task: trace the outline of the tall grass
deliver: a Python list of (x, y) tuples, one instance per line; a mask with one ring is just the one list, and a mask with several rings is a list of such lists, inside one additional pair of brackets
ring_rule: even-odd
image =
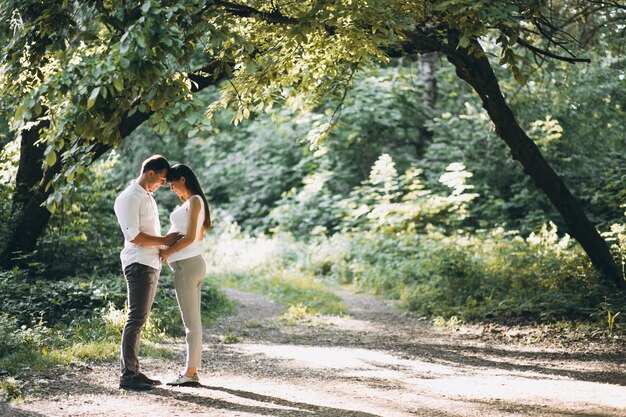
[(309, 254), (307, 245), (294, 240), (288, 235), (278, 235), (273, 238), (262, 236), (254, 238), (249, 236), (242, 235), (236, 225), (231, 224), (231, 228), (227, 228), (209, 243), (209, 274), (223, 285), (233, 287), (246, 291), (253, 291), (266, 295), (284, 306), (285, 310), (302, 305), (307, 315), (318, 314), (342, 315), (347, 310), (341, 298), (332, 291), (332, 283), (319, 277), (314, 270), (307, 268)]
[[(595, 271), (580, 247), (566, 235), (560, 234), (554, 224), (547, 224), (529, 236), (523, 237), (518, 232), (502, 229), (452, 233), (431, 225), (418, 232), (414, 230), (370, 230), (339, 233), (329, 237), (317, 236), (304, 243), (284, 234), (272, 238), (264, 237), (253, 238), (229, 233), (221, 234), (211, 245), (214, 249), (211, 268), (222, 282), (242, 289), (261, 292), (283, 303), (286, 307), (301, 304), (314, 312), (344, 312), (346, 307), (336, 310), (332, 287), (339, 285), (351, 285), (359, 290), (398, 300), (402, 308), (430, 317), (458, 317), (464, 320), (490, 319), (548, 321), (569, 320), (606, 321), (607, 311), (614, 313), (625, 310), (626, 305), (612, 284), (603, 280)], [(219, 255), (226, 248), (232, 257)]]

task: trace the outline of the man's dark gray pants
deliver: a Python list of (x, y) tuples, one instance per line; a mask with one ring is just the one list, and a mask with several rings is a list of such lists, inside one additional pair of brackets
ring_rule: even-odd
[(131, 377), (139, 372), (138, 352), (139, 352), (141, 330), (147, 319), (155, 297), (160, 270), (138, 263), (134, 263), (127, 266), (124, 270), (124, 274), (127, 283), (128, 311), (126, 322), (122, 335), (120, 360), (121, 370), (120, 378), (125, 379)]

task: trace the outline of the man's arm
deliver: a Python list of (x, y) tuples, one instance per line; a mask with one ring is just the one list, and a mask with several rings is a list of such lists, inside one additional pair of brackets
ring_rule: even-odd
[(134, 239), (129, 241), (133, 243), (142, 246), (170, 246), (179, 240), (182, 235), (178, 233), (170, 233), (165, 236), (154, 236), (143, 232), (139, 232)]
[(114, 207), (117, 218), (125, 238), (128, 241), (141, 246), (162, 246), (160, 245), (170, 246), (180, 239), (181, 235), (177, 233), (171, 233), (166, 236), (156, 236), (148, 234), (139, 230), (139, 221), (140, 203), (138, 199), (133, 197), (125, 196), (125, 198), (117, 199)]

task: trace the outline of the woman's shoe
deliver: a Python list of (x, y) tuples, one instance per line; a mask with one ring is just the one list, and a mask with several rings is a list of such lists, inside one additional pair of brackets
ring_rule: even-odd
[(176, 379), (172, 381), (167, 383), (167, 385), (172, 386), (198, 386), (200, 385), (199, 380), (197, 373), (192, 376), (193, 377), (188, 377), (184, 375), (178, 375), (180, 376)]

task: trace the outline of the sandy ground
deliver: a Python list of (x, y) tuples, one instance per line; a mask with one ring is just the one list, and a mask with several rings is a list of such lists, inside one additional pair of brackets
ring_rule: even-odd
[[(311, 416), (345, 417), (386, 416), (478, 416), (482, 417), (527, 416), (626, 416), (626, 363), (623, 344), (609, 341), (568, 343), (555, 336), (554, 342), (534, 340), (533, 330), (492, 326), (462, 326), (457, 329), (435, 329), (426, 320), (400, 313), (391, 301), (339, 291), (350, 309), (346, 317), (316, 317), (290, 325), (279, 318), (282, 308), (263, 296), (228, 289), (228, 294), (239, 303), (238, 314), (221, 319), (206, 329), (200, 388), (161, 388), (141, 393), (118, 390), (117, 363), (62, 369), (48, 380), (48, 389), (19, 403), (0, 404), (0, 417), (31, 416)], [(182, 340), (171, 346), (177, 353), (173, 359), (142, 359), (142, 369), (147, 375), (167, 381), (176, 377), (184, 362), (184, 345)], [(230, 344), (222, 343), (228, 335), (239, 342)]]

